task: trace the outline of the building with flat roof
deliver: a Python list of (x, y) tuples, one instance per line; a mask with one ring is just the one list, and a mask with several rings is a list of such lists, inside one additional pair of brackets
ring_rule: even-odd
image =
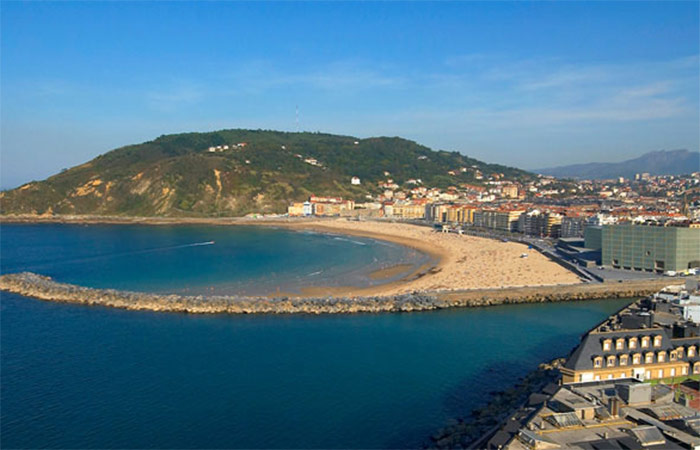
[(602, 227), (601, 245), (602, 249), (602, 265), (617, 268), (640, 270), (662, 273), (666, 271), (683, 271), (695, 267), (700, 267), (700, 229), (687, 227), (622, 224), (616, 225), (606, 225)]

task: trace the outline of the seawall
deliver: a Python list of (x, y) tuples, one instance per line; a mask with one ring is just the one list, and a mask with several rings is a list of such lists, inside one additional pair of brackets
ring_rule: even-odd
[(286, 297), (276, 298), (233, 296), (193, 296), (161, 294), (90, 288), (57, 282), (48, 277), (29, 272), (0, 275), (0, 290), (48, 301), (112, 307), (133, 310), (142, 310), (204, 314), (224, 313), (231, 314), (290, 314), (301, 313), (312, 314), (402, 312), (434, 310), (452, 307), (474, 307), (518, 303), (536, 303), (603, 298), (638, 297), (648, 295), (673, 282), (669, 280), (648, 280), (635, 282), (593, 285), (585, 284), (575, 285), (511, 288), (433, 293), (428, 292), (386, 296), (295, 298)]

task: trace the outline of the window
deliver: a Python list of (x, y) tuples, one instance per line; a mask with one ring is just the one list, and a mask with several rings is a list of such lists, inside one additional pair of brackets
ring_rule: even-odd
[(644, 348), (648, 348), (649, 346), (650, 338), (647, 336), (641, 338), (641, 347)]
[(695, 346), (691, 346), (688, 348), (687, 355), (690, 358), (695, 356), (695, 352), (696, 350)]
[(595, 357), (594, 360), (594, 366), (595, 368), (599, 368), (602, 367), (602, 363), (603, 359), (602, 357)]
[(633, 355), (633, 364), (636, 365), (641, 363), (641, 354), (638, 353)]
[(670, 371), (670, 376), (672, 377), (676, 376), (676, 370), (675, 368), (671, 368)]
[(619, 361), (619, 365), (621, 366), (625, 366), (628, 364), (629, 356), (627, 355), (621, 355)]
[(650, 364), (654, 362), (654, 354), (650, 352), (645, 355), (645, 362), (646, 364)]
[(687, 375), (688, 373), (688, 368), (687, 366), (683, 366), (681, 370), (682, 375)]
[(663, 378), (664, 373), (663, 369), (659, 369), (658, 372), (658, 378)]
[(638, 344), (637, 338), (630, 338), (629, 341), (628, 345), (630, 349), (636, 349), (637, 347), (637, 342)]
[(662, 337), (660, 336), (655, 336), (654, 339), (653, 343), (654, 347), (661, 347), (662, 341)]
[(670, 361), (676, 361), (677, 359), (677, 351), (672, 351), (669, 353), (669, 357)]
[(607, 339), (603, 341), (603, 349), (604, 351), (608, 351), (611, 350), (612, 342), (612, 340), (611, 339)]
[(694, 365), (693, 372), (695, 374), (700, 374), (700, 362), (696, 362)]
[(657, 357), (657, 362), (661, 363), (666, 361), (666, 353), (662, 351), (663, 352), (658, 352)]
[(682, 347), (680, 347), (676, 349), (677, 358), (679, 359), (683, 359), (684, 357), (684, 348)]
[(614, 367), (616, 362), (616, 357), (613, 355), (607, 357), (607, 367)]
[(626, 372), (623, 372), (619, 374), (619, 378), (626, 378)]
[(624, 347), (624, 339), (621, 338), (616, 340), (616, 349), (618, 350), (622, 350)]

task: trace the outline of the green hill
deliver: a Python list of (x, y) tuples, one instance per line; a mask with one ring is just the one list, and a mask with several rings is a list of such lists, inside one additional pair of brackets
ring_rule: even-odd
[[(39, 182), (32, 182), (15, 189), (0, 193), (1, 214), (25, 213), (32, 214), (82, 214), (156, 216), (235, 216), (255, 212), (283, 212), (290, 201), (303, 201), (310, 195), (336, 195), (363, 201), (367, 194), (379, 192), (378, 182), (386, 181), (385, 171), (399, 185), (410, 179), (421, 179), (425, 186), (445, 187), (462, 183), (475, 183), (476, 169), (484, 174), (501, 173), (511, 179), (530, 179), (532, 175), (521, 170), (481, 162), (456, 152), (435, 151), (411, 141), (396, 137), (383, 137), (366, 139), (318, 133), (293, 133), (270, 131), (223, 130), (215, 132), (166, 135), (145, 143), (119, 148)], [(350, 185), (353, 175), (361, 179), (361, 185)]]

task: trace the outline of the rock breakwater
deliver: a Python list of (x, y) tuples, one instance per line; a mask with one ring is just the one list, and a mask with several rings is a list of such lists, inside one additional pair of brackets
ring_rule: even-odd
[(58, 282), (48, 277), (29, 272), (0, 275), (0, 289), (21, 295), (49, 301), (105, 306), (134, 310), (146, 310), (167, 312), (248, 314), (265, 313), (281, 314), (290, 313), (311, 313), (315, 314), (334, 313), (386, 312), (418, 311), (439, 308), (439, 302), (434, 296), (418, 294), (408, 294), (385, 297), (345, 297), (299, 298), (286, 297), (274, 298), (261, 297), (204, 295), (191, 296), (172, 294), (161, 294), (90, 288)]
[(135, 292), (110, 289), (98, 289), (57, 282), (49, 277), (29, 272), (0, 275), (0, 290), (48, 301), (105, 306), (133, 310), (147, 310), (164, 312), (249, 314), (265, 313), (270, 314), (288, 314), (301, 313), (314, 314), (399, 312), (422, 311), (456, 307), (473, 307), (517, 303), (549, 302), (601, 298), (639, 297), (655, 292), (667, 284), (668, 280), (650, 280), (617, 284), (549, 286), (445, 292), (416, 292), (408, 294), (385, 296), (342, 297), (344, 296), (303, 298), (291, 297), (270, 298), (264, 297), (201, 295), (194, 296)]

